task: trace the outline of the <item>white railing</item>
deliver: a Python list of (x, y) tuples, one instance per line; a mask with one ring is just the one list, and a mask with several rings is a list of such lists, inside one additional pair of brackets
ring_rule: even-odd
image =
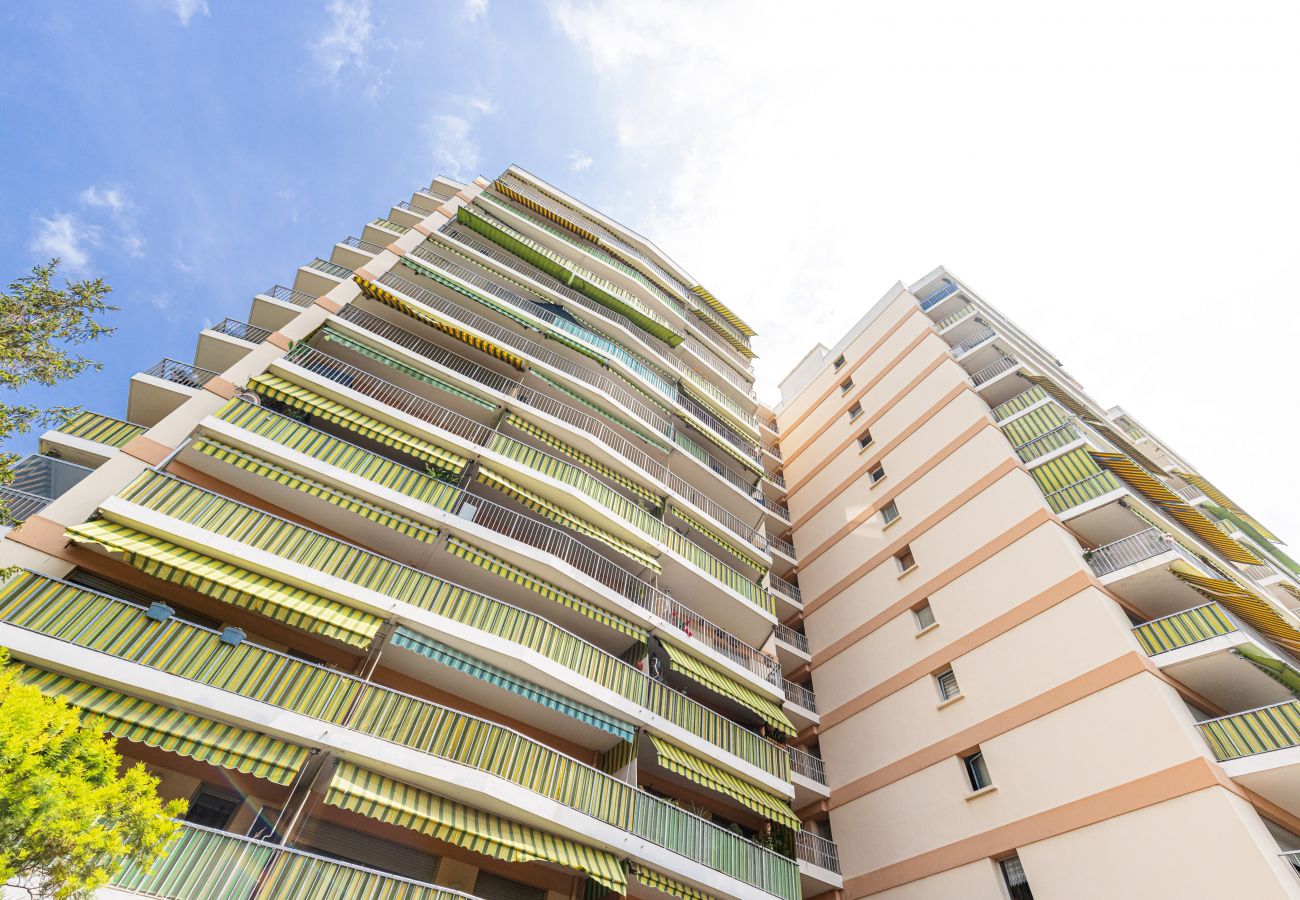
[(788, 680), (783, 680), (784, 693), (788, 702), (799, 706), (813, 713), (817, 713), (815, 693), (811, 690)]
[(927, 311), (958, 290), (958, 286), (949, 281), (943, 287), (920, 300), (920, 307), (923, 311)]
[(1175, 487), (1174, 492), (1187, 502), (1193, 504), (1208, 499), (1202, 490), (1192, 486)]
[(1019, 360), (1012, 356), (1008, 355), (978, 370), (970, 376), (973, 385), (978, 386), (1020, 365)]
[(777, 640), (795, 648), (805, 654), (809, 653), (809, 646), (807, 636), (794, 630), (783, 624), (778, 624), (775, 629), (775, 635)]
[(954, 347), (954, 355), (959, 358), (996, 337), (998, 333), (992, 328), (986, 328), (965, 339)]
[(164, 358), (141, 374), (172, 382), (185, 387), (196, 389), (201, 389), (208, 381), (218, 376), (217, 372), (168, 358)]
[(802, 607), (803, 604), (801, 593), (797, 585), (785, 580), (774, 574), (769, 574), (769, 580), (772, 590), (786, 597)]
[(316, 258), (305, 267), (317, 271), (345, 281), (351, 278), (353, 274), (353, 270), (345, 266), (326, 260), (320, 258)]
[(796, 836), (796, 853), (797, 859), (836, 873), (840, 874), (840, 865), (837, 847), (834, 842), (806, 830), (801, 830)]
[(385, 248), (381, 246), (365, 240), (355, 237), (350, 236), (339, 242), (346, 246), (361, 250), (372, 255), (377, 255), (382, 252)]
[(1169, 552), (1175, 552), (1200, 572), (1209, 575), (1204, 566), (1163, 530), (1153, 527), (1084, 553), (1095, 575), (1099, 577)]
[(7, 486), (0, 486), (0, 528), (23, 522), (28, 518), (37, 514), (46, 506), (52, 502), (52, 498), (36, 495)]
[(270, 336), (271, 331), (229, 317), (228, 316), (209, 330), (255, 344), (265, 341)]
[(1067, 423), (1051, 430), (1014, 448), (1022, 462), (1030, 462), (1045, 454), (1068, 445), (1083, 438), (1073, 426)]
[(791, 771), (823, 785), (827, 785), (824, 762), (821, 758), (792, 746), (788, 747), (791, 763)]
[(302, 307), (310, 306), (316, 301), (316, 296), (306, 292), (296, 290), (280, 285), (276, 285), (261, 293), (266, 296), (279, 301)]

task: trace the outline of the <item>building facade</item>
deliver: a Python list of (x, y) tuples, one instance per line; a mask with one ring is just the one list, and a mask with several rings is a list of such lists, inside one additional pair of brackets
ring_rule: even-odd
[(1300, 569), (1271, 532), (1123, 409), (1100, 408), (1050, 354), (944, 269), (890, 292), (833, 348), (816, 347), (786, 379), (775, 410), (760, 406), (753, 391), (751, 327), (650, 241), (516, 166), (466, 185), (440, 178), (253, 301), (247, 322), (228, 319), (201, 332), (193, 363), (166, 359), (132, 377), (125, 420), (89, 411), (44, 437), (4, 495), (16, 525), (0, 540), (0, 565), (18, 568), (0, 590), (0, 639), (19, 678), (102, 718), (128, 762), (141, 761), (190, 806), (177, 841), (150, 873), (128, 866), (102, 895), (214, 900), (295, 897), (513, 900), (847, 898), (1300, 897), (1289, 856), (1300, 836)]
[(298, 271), (293, 283), (257, 294), (246, 322), (228, 319), (201, 332), (193, 363), (166, 359), (132, 377), (124, 421), (90, 411), (45, 436), (4, 495), (17, 525), (0, 542), (0, 564), (18, 571), (0, 590), (0, 640), (19, 679), (102, 718), (128, 762), (142, 762), (161, 779), (161, 793), (190, 803), (178, 841), (150, 873), (127, 867), (103, 895), (235, 900), (289, 897), (557, 900), (608, 896), (798, 900), (842, 887), (835, 846), (799, 817), (829, 795), (822, 766), (796, 740), (819, 721), (813, 692), (783, 674), (810, 659), (802, 635), (777, 630), (800, 606), (775, 439), (756, 414), (749, 326), (649, 241), (514, 166), (492, 182), (435, 181)]

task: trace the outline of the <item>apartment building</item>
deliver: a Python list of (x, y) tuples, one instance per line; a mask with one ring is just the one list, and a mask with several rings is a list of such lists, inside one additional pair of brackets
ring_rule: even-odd
[(103, 896), (214, 900), (267, 898), (555, 900), (604, 897), (801, 900), (843, 888), (835, 844), (825, 835), (827, 775), (805, 739), (820, 723), (804, 635), (782, 625), (802, 612), (777, 438), (754, 396), (750, 326), (650, 241), (515, 166), (492, 182), (437, 179), (253, 300), (247, 321), (225, 320), (201, 331), (192, 363), (165, 358), (132, 377), (123, 420), (91, 410), (47, 434), (4, 495), (16, 525), (0, 540), (0, 565), (18, 570), (0, 589), (0, 640), (22, 680), (101, 718), (128, 762), (141, 761), (160, 778), (161, 793), (190, 803), (178, 840), (153, 870), (123, 869)]
[(1300, 849), (1300, 569), (1275, 534), (1221, 490), (1233, 474), (1202, 471), (1124, 409), (1099, 406), (1054, 356), (953, 275), (940, 268), (911, 286), (896, 285), (831, 349), (819, 345), (786, 378), (776, 413), (803, 607), (786, 625), (806, 633), (820, 719), (794, 741), (823, 760), (831, 794), (804, 815), (809, 827), (837, 842), (846, 898), (1298, 897), (1294, 862)]

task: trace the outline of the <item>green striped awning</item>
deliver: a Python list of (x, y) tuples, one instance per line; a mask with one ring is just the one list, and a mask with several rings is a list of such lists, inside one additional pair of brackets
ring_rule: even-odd
[(601, 542), (639, 563), (657, 572), (661, 571), (661, 565), (655, 557), (616, 535), (585, 520), (508, 478), (488, 468), (480, 466), (477, 475), (477, 480), (501, 492), (553, 522)]
[[(265, 900), (380, 900), (465, 900), (465, 894), (369, 869), (332, 861), (292, 851), (283, 851), (274, 859), (259, 896)], [(226, 900), (201, 895), (184, 894), (185, 900)], [(247, 900), (246, 892), (231, 900)]]
[(516, 583), (643, 643), (647, 640), (647, 631), (625, 619), (591, 604), (553, 584), (537, 577), (452, 535), (447, 541), (447, 550), (454, 555), (473, 563), (511, 582)]
[(133, 439), (147, 431), (145, 427), (90, 411), (84, 411), (55, 430), (59, 433), (116, 448), (120, 448)]
[(468, 459), (425, 440), (271, 373), (264, 373), (249, 379), (248, 388), (262, 395), (344, 427), (376, 441), (417, 457), (439, 468), (460, 472), (468, 464)]
[(545, 861), (582, 872), (616, 893), (626, 894), (626, 877), (615, 854), (594, 848), (460, 804), (448, 799), (345, 762), (340, 762), (331, 780), (325, 796), (326, 803), (392, 824), (407, 828), (479, 853), (509, 862)]
[(214, 414), (215, 418), (347, 473), (361, 480), (369, 481), (442, 510), (449, 510), (460, 494), (456, 486), (437, 479), (424, 472), (402, 465), (293, 419), (235, 397)]
[(697, 683), (751, 710), (780, 733), (790, 735), (798, 734), (798, 730), (777, 704), (665, 641), (660, 641), (669, 657), (670, 666), (673, 670), (693, 680)]
[(1199, 607), (1147, 622), (1133, 628), (1133, 633), (1149, 657), (1165, 652), (1236, 631), (1237, 627), (1217, 603), (1210, 603)]
[(199, 438), (191, 446), (201, 453), (309, 495), (321, 499), (413, 538), (428, 543), (435, 541), (439, 533), (437, 529), (409, 517), (386, 510), (368, 501), (288, 470), (280, 466), (211, 439)]
[(561, 440), (540, 427), (510, 412), (505, 419), (508, 424), (534, 437), (554, 450), (592, 470), (612, 480), (640, 496), (649, 500), (657, 507), (663, 504), (663, 497), (615, 469), (600, 462), (584, 452)]
[(1270, 541), (1280, 542), (1278, 538), (1252, 517), (1208, 480), (1198, 474), (1175, 469), (1173, 473), (1188, 483), (1198, 488), (1208, 497), (1222, 507), (1234, 513), (1247, 522), (1253, 525), (1260, 534)]
[(755, 336), (756, 332), (707, 290), (700, 285), (694, 285), (689, 289), (726, 321), (737, 328), (741, 333), (749, 337)]
[(1209, 577), (1180, 560), (1171, 564), (1170, 569), (1176, 577), (1210, 600), (1219, 602), (1266, 636), (1292, 652), (1300, 651), (1300, 631), (1293, 626), (1272, 603), (1232, 581)]
[(671, 508), (673, 514), (707, 537), (732, 555), (760, 573), (760, 579), (769, 568), (738, 547), (734, 543), (718, 534), (716, 529), (706, 526), (693, 516), (685, 512), (677, 505), (673, 504)]
[(528, 681), (402, 626), (397, 626), (389, 641), (395, 646), (418, 653), (427, 658), (515, 694), (598, 729), (617, 736), (623, 741), (631, 741), (635, 732), (634, 727), (587, 705), (568, 699), (557, 693)]
[(1061, 406), (1054, 403), (1050, 403), (1014, 419), (1001, 427), (1013, 447), (1019, 447), (1066, 424), (1068, 420)]
[(714, 897), (680, 881), (658, 872), (637, 864), (631, 864), (631, 872), (638, 881), (647, 886), (682, 900), (717, 900)]
[(403, 363), (392, 357), (332, 328), (327, 325), (321, 333), (325, 340), (343, 346), (412, 378), (490, 410), (496, 410), (499, 406), (472, 393), (416, 368)]
[(192, 589), (218, 600), (268, 617), (308, 632), (327, 636), (356, 647), (367, 648), (383, 622), (380, 617), (361, 611), (123, 525), (105, 520), (94, 520), (66, 529), (65, 536), (74, 542), (97, 544), (112, 553), (122, 553), (125, 562), (151, 575)]
[(291, 784), (310, 754), (309, 750), (269, 736), (119, 693), (60, 674), (20, 664), (10, 666), (20, 682), (39, 688), (44, 694), (64, 697), (71, 706), (98, 717), (103, 729), (116, 737), (175, 753), (203, 762), (266, 779), (281, 785)]
[(699, 757), (653, 734), (648, 734), (661, 766), (701, 786), (729, 797), (746, 807), (772, 821), (796, 831), (800, 829), (801, 823), (791, 808), (789, 803), (727, 772)]
[[(129, 860), (111, 878), (112, 885), (136, 896), (159, 898), (185, 898), (189, 900), (248, 900), (272, 856), (279, 848), (223, 832), (199, 828), (183, 822), (174, 840), (168, 844), (162, 857), (147, 868), (138, 862)], [(281, 894), (282, 898), (299, 894)]]

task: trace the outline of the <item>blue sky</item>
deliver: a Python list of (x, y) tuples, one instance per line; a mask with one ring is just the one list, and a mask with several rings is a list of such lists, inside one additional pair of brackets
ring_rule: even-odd
[(199, 326), (246, 314), (253, 292), (292, 278), (294, 270), (439, 173), (467, 179), (519, 163), (649, 236), (758, 329), (760, 392), (775, 400), (777, 380), (817, 341), (832, 343), (898, 280), (908, 282), (946, 264), (1056, 353), (1101, 403), (1124, 405), (1275, 531), (1300, 539), (1300, 508), (1292, 458), (1300, 430), (1294, 411), (1300, 292), (1291, 264), (1300, 241), (1299, 119), (1289, 114), (1300, 79), (1300, 6), (1281, 0), (1230, 6), (1203, 0), (1045, 4), (1036, 0), (782, 3), (775, 0), (516, 0), (312, 0), (253, 3), (216, 0), (43, 1), (0, 11), (0, 105), (5, 124), (0, 184), (0, 276), (11, 279), (54, 252), (115, 286), (117, 336), (95, 348), (106, 369), (53, 392), (31, 392), (33, 402), (76, 402), (113, 415), (124, 412), (128, 376), (165, 355), (189, 360)]

